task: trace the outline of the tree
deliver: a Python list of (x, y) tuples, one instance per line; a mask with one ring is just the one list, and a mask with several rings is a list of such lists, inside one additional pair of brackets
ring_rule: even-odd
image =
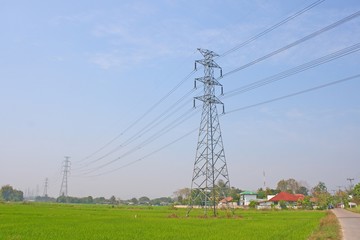
[(185, 204), (189, 203), (189, 199), (191, 194), (191, 192), (190, 188), (184, 188), (180, 189), (174, 192), (175, 200), (179, 202), (181, 204)]
[(284, 191), (289, 192), (294, 194), (298, 192), (300, 188), (301, 187), (299, 182), (292, 178), (291, 178), (287, 180), (280, 180), (277, 185), (277, 189), (281, 191)]
[(92, 204), (94, 201), (92, 196), (89, 196), (85, 198), (85, 203), (90, 204)]
[(265, 192), (266, 196), (271, 195), (275, 195), (279, 193), (280, 191), (281, 190), (275, 189), (266, 188)]
[(304, 187), (306, 186), (301, 186), (298, 191), (297, 193), (302, 194), (305, 196), (308, 196), (309, 195), (309, 191), (308, 188)]
[(286, 180), (283, 179), (281, 180), (277, 183), (277, 189), (280, 191), (287, 191), (287, 184)]
[(62, 195), (57, 198), (56, 201), (57, 202), (62, 203), (66, 203), (67, 201), (67, 199), (63, 193)]
[(140, 197), (139, 200), (139, 204), (149, 204), (150, 200), (148, 197), (144, 196), (142, 197)]
[(307, 196), (303, 199), (299, 199), (298, 202), (301, 206), (303, 209), (312, 210), (313, 208), (311, 200), (311, 197), (309, 196)]
[(117, 202), (115, 196), (111, 196), (109, 200), (110, 204), (115, 205), (113, 204), (117, 204)]
[(327, 188), (325, 184), (325, 183), (320, 181), (314, 188), (313, 186), (312, 193), (314, 196), (324, 193), (328, 193)]
[(353, 196), (360, 199), (360, 183), (359, 183), (355, 185), (353, 189)]
[(156, 198), (151, 200), (150, 203), (152, 205), (170, 205), (172, 202), (173, 204), (173, 202), (172, 198), (168, 197), (159, 197), (161, 198)]
[(257, 198), (260, 199), (265, 199), (266, 197), (266, 191), (261, 188), (260, 187), (257, 191)]
[(56, 202), (56, 199), (48, 196), (47, 195), (45, 196), (39, 196), (35, 197), (35, 201), (38, 202)]
[(6, 185), (2, 187), (0, 191), (1, 195), (1, 198), (5, 201), (23, 201), (23, 192), (15, 189), (13, 189), (13, 187), (9, 185)]
[(232, 197), (234, 202), (239, 202), (240, 198), (240, 194), (242, 191), (241, 189), (233, 187), (231, 187), (229, 191), (228, 196), (231, 196)]
[(294, 194), (298, 192), (300, 188), (300, 184), (294, 179), (288, 179), (288, 189)]
[(107, 200), (103, 197), (98, 197), (94, 199), (93, 198), (93, 202), (97, 204), (107, 204)]
[(316, 186), (312, 188), (312, 192), (313, 196), (317, 198), (317, 202), (318, 208), (322, 209), (326, 209), (331, 202), (331, 196), (328, 192), (325, 183), (320, 181)]
[(135, 205), (138, 204), (138, 201), (135, 197), (131, 199), (130, 202)]

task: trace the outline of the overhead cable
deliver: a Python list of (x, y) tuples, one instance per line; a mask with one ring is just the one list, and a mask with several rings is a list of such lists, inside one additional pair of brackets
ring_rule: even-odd
[(292, 93), (290, 94), (275, 98), (265, 101), (250, 105), (234, 109), (227, 112), (227, 114), (230, 114), (234, 112), (244, 110), (262, 105), (270, 103), (281, 100), (299, 95), (313, 91), (317, 90), (334, 85), (358, 78), (360, 77), (360, 74), (357, 74), (352, 76), (335, 81), (332, 82), (307, 89), (297, 92)]
[(179, 104), (185, 100), (189, 95), (193, 93), (195, 89), (193, 89), (184, 95), (177, 101), (156, 118), (148, 123), (148, 124), (133, 135), (129, 138), (117, 146), (101, 156), (95, 159), (85, 163), (77, 169), (82, 169), (88, 167), (88, 166), (97, 162), (109, 156), (130, 144), (140, 138), (166, 120), (171, 116), (178, 112), (184, 107), (189, 104), (186, 102), (179, 107), (175, 107)]
[(228, 50), (219, 56), (218, 58), (224, 57), (229, 54), (239, 49), (252, 42), (270, 32), (283, 25), (293, 19), (308, 11), (321, 3), (325, 1), (326, 0), (317, 0), (299, 11), (288, 17), (277, 23), (269, 28), (258, 34), (252, 37), (240, 44)]
[(164, 96), (158, 101), (153, 105), (143, 114), (132, 123), (124, 130), (119, 134), (117, 135), (108, 142), (94, 152), (79, 161), (80, 162), (82, 162), (92, 157), (110, 145), (119, 138), (132, 128), (144, 118), (160, 104), (164, 101), (173, 93), (187, 80), (197, 71), (195, 70), (191, 72), (184, 78), (173, 88)]
[(187, 113), (179, 117), (159, 131), (154, 134), (130, 150), (126, 152), (120, 156), (114, 159), (94, 168), (87, 170), (89, 171), (84, 174), (87, 174), (92, 173), (101, 169), (120, 160), (129, 155), (141, 149), (148, 144), (154, 141), (165, 134), (169, 132), (169, 131), (183, 123), (195, 114), (198, 111), (193, 111), (191, 108)]
[[(319, 90), (326, 87), (332, 86), (338, 84), (355, 79), (360, 77), (360, 73), (352, 76), (331, 82), (317, 86), (297, 92), (293, 93), (283, 96), (275, 98), (265, 101), (235, 109), (228, 111), (225, 115), (221, 115), (220, 117), (229, 115), (230, 114), (235, 112), (244, 110), (266, 104), (281, 100), (299, 95), (313, 91)], [(104, 172), (95, 175), (87, 176), (90, 177), (96, 177), (111, 173), (130, 166), (147, 158), (151, 156), (181, 140), (185, 138), (198, 130), (198, 128), (195, 128), (178, 138), (173, 141), (166, 144), (159, 148), (154, 151), (147, 154), (142, 157), (123, 165), (117, 168)]]
[(315, 37), (338, 26), (347, 22), (355, 18), (360, 16), (360, 11), (358, 11), (336, 22), (325, 27), (294, 42), (278, 49), (278, 50), (272, 52), (255, 60), (235, 69), (228, 72), (224, 74), (219, 78), (224, 78), (229, 75), (244, 69), (253, 65), (269, 58), (286, 50)]
[(247, 92), (254, 89), (274, 82), (290, 76), (318, 66), (331, 61), (358, 51), (360, 50), (360, 43), (358, 43), (340, 50), (319, 58), (306, 63), (287, 70), (266, 78), (247, 85), (230, 91), (223, 96), (218, 96), (221, 98), (228, 98), (235, 95), (242, 93)]

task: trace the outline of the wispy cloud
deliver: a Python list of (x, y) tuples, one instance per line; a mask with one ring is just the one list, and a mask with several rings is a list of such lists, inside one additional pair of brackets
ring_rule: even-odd
[(93, 54), (93, 55), (89, 57), (89, 61), (97, 65), (101, 68), (105, 70), (112, 68), (126, 69), (134, 65), (140, 64), (144, 61), (149, 58), (149, 54), (137, 52), (132, 52), (132, 53), (129, 57), (129, 54), (123, 53), (124, 52), (113, 50), (115, 51), (110, 52)]

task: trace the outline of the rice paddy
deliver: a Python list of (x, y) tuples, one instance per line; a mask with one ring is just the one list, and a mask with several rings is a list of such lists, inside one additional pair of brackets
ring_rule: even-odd
[(150, 207), (98, 205), (43, 204), (37, 203), (0, 203), (0, 239), (14, 239), (18, 240), (27, 239), (131, 239), (225, 239), (229, 240), (234, 239), (295, 239), (307, 239), (318, 228), (321, 219), (325, 216), (326, 212), (320, 211), (287, 210), (283, 211), (269, 210), (263, 211), (237, 209), (233, 215), (225, 211), (219, 211), (218, 217), (204, 217), (201, 209), (193, 209), (188, 217), (186, 217), (186, 209), (177, 209), (170, 207)]

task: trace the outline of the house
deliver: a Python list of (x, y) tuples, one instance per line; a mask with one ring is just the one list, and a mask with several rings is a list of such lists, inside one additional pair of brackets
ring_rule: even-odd
[(233, 201), (233, 199), (230, 195), (229, 197), (226, 197), (222, 199), (219, 203), (220, 204), (226, 204)]
[(251, 201), (257, 201), (257, 193), (249, 191), (243, 191), (245, 192), (241, 192), (240, 195), (239, 206), (247, 206), (249, 205)]
[(218, 205), (219, 208), (223, 208), (232, 207), (232, 208), (236, 207), (236, 202), (233, 202), (233, 198), (230, 196), (228, 197), (226, 197), (221, 200)]
[(280, 192), (272, 198), (267, 201), (272, 202), (276, 205), (279, 204), (280, 201), (286, 202), (287, 205), (292, 205), (292, 206), (296, 205), (297, 201), (303, 199), (304, 199), (305, 196), (302, 194), (293, 194), (286, 192)]

